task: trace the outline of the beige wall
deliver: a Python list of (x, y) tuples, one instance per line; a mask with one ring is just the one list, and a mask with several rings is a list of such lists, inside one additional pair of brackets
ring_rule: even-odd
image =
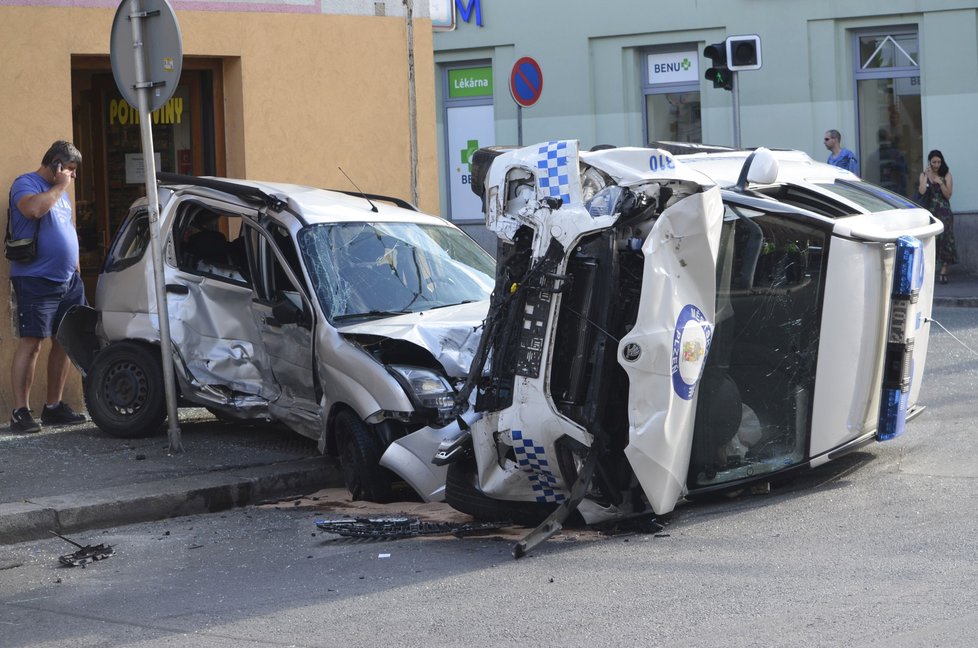
[[(404, 18), (275, 13), (177, 12), (186, 56), (224, 58), (225, 122), (228, 176), (301, 183), (330, 188), (353, 189), (339, 170), (340, 166), (364, 191), (412, 199), (407, 32)], [(4, 43), (4, 61), (0, 73), (0, 187), (5, 197), (15, 176), (36, 169), (46, 148), (56, 139), (72, 139), (71, 56), (76, 55), (107, 55), (114, 9), (1, 6), (0, 11), (0, 43)], [(417, 107), (417, 159), (419, 208), (436, 214), (438, 199), (433, 57), (430, 21), (422, 18), (413, 26)], [(9, 369), (16, 336), (10, 308), (9, 267), (0, 259), (0, 426), (12, 408)], [(44, 397), (46, 345), (31, 394), (31, 406), (38, 411)], [(83, 406), (79, 377), (72, 371), (65, 397), (75, 407)], [(6, 197), (0, 221), (6, 227)]]

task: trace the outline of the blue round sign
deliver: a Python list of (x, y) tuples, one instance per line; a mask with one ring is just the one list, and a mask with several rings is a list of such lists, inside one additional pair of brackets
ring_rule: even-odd
[(689, 303), (682, 310), (677, 320), (673, 343), (671, 369), (674, 390), (679, 397), (685, 400), (691, 400), (695, 392), (695, 388), (702, 374), (712, 337), (712, 327), (701, 309)]
[(522, 57), (513, 66), (510, 79), (510, 91), (517, 104), (524, 107), (529, 107), (536, 103), (541, 95), (543, 87), (543, 75), (539, 65), (532, 57)]

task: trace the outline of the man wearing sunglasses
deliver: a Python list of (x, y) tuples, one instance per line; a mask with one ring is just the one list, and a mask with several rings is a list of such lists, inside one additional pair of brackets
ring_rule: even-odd
[(825, 147), (831, 152), (826, 163), (842, 168), (846, 169), (859, 176), (859, 163), (854, 153), (850, 150), (841, 146), (841, 135), (839, 131), (833, 129), (826, 132), (824, 138)]

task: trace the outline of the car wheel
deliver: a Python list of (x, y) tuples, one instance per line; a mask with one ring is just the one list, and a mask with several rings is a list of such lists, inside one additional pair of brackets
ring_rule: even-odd
[(379, 464), (384, 448), (369, 426), (351, 411), (344, 411), (337, 414), (334, 424), (334, 431), (339, 459), (345, 483), (353, 499), (377, 502), (387, 502), (391, 501), (393, 475)]
[(454, 508), (479, 520), (495, 522), (506, 521), (529, 527), (536, 527), (557, 508), (557, 504), (502, 500), (492, 498), (486, 495), (476, 486), (477, 472), (475, 462), (470, 460), (453, 462), (448, 466), (445, 495), (447, 503)]
[(87, 409), (96, 425), (103, 431), (111, 436), (123, 438), (147, 437), (161, 432), (166, 418), (166, 408), (162, 365), (158, 349), (133, 342), (119, 342), (106, 347), (95, 356), (91, 369), (84, 381), (84, 392)]

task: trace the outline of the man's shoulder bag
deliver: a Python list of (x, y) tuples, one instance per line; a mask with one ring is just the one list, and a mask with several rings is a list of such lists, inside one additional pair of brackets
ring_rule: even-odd
[(5, 255), (8, 260), (17, 262), (26, 263), (33, 261), (37, 254), (37, 244), (40, 222), (35, 222), (35, 232), (33, 238), (11, 239), (11, 219), (12, 215), (8, 209), (8, 222), (5, 237)]

